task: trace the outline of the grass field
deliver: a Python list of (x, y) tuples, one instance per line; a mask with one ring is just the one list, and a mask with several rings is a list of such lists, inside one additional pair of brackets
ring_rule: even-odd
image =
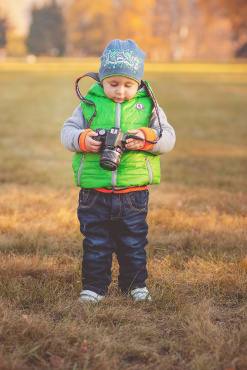
[[(232, 370), (247, 369), (247, 160), (247, 103), (247, 65), (203, 65), (169, 65), (149, 66), (145, 74), (177, 135), (177, 142), (173, 151), (162, 157), (162, 185), (150, 187), (148, 263), (149, 274), (148, 285), (153, 299), (151, 303), (137, 304), (119, 294), (117, 287), (118, 268), (115, 259), (113, 265), (113, 280), (108, 297), (97, 305), (77, 305), (76, 301), (81, 290), (80, 269), (82, 255), (81, 238), (76, 214), (78, 191), (74, 184), (71, 166), (72, 154), (64, 149), (60, 142), (60, 131), (63, 123), (72, 113), (78, 103), (74, 88), (75, 79), (89, 70), (90, 65), (74, 65), (74, 69), (68, 67), (69, 63), (57, 65), (44, 63), (29, 66), (22, 63), (0, 64), (0, 106), (1, 110), (0, 163), (0, 364), (0, 370), (53, 369), (216, 369)], [(79, 84), (84, 93), (91, 84), (92, 80), (86, 80)]]

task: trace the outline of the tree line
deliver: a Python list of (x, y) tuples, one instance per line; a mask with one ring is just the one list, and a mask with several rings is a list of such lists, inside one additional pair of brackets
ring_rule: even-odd
[[(230, 56), (242, 56), (247, 57), (247, 0), (148, 0), (144, 1), (138, 0), (73, 0), (61, 6), (55, 0), (51, 0), (41, 7), (34, 6), (31, 10), (32, 19), (25, 43), (27, 48), (27, 52), (38, 56), (43, 55), (61, 56), (65, 55), (78, 56), (97, 56), (101, 55), (106, 45), (114, 38), (126, 39), (130, 38), (135, 40), (143, 50), (147, 51), (148, 59), (156, 61), (164, 60), (209, 59), (219, 59)], [(7, 19), (0, 19), (0, 48), (6, 45)]]

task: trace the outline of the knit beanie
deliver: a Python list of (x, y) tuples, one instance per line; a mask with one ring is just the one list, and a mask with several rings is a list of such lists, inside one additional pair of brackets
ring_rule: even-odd
[(140, 84), (143, 76), (144, 70), (144, 60), (146, 53), (141, 50), (134, 41), (129, 39), (124, 41), (117, 39), (110, 42), (106, 48), (101, 58), (101, 65), (99, 71), (99, 77), (101, 81), (105, 78), (110, 76), (117, 75), (125, 76), (131, 78), (135, 80)]

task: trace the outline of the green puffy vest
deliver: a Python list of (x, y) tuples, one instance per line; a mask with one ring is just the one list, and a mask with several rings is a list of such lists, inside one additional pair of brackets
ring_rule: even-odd
[[(122, 154), (118, 168), (114, 171), (109, 171), (101, 168), (99, 164), (101, 153), (74, 153), (72, 165), (77, 186), (85, 188), (119, 187), (140, 186), (151, 184), (158, 184), (160, 181), (160, 165), (159, 156), (141, 150), (139, 151), (130, 151)], [(126, 101), (121, 104), (115, 102), (107, 97), (99, 83), (95, 83), (90, 89), (88, 93), (85, 97), (88, 100), (93, 101), (97, 109), (97, 113), (92, 122), (90, 128), (94, 130), (97, 128), (102, 128), (108, 130), (112, 127), (120, 127), (125, 134), (128, 130), (137, 129), (141, 127), (148, 127), (149, 121), (153, 107), (152, 101), (147, 91), (143, 91), (137, 92), (134, 98)], [(83, 113), (88, 122), (95, 112), (94, 106), (88, 104), (82, 101), (81, 105)]]

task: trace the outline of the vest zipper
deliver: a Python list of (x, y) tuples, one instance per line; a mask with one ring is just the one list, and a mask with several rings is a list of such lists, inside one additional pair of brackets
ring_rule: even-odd
[[(116, 107), (115, 120), (115, 126), (116, 128), (120, 128), (121, 118), (121, 105), (120, 103), (116, 103)], [(112, 172), (111, 183), (112, 188), (114, 189), (116, 187), (117, 181), (117, 168), (116, 170)]]
[(116, 187), (117, 179), (117, 168), (116, 170), (112, 172), (111, 183), (112, 188), (114, 189)]
[(120, 128), (121, 112), (121, 105), (120, 103), (116, 103), (116, 107), (115, 122), (115, 127)]
[(82, 158), (82, 160), (78, 170), (77, 178), (78, 182), (78, 186), (81, 187), (81, 174), (82, 170), (85, 160), (85, 155), (83, 155)]
[(153, 175), (151, 165), (149, 161), (148, 157), (145, 157), (145, 160), (147, 165), (149, 176), (149, 184), (152, 184), (153, 182)]

